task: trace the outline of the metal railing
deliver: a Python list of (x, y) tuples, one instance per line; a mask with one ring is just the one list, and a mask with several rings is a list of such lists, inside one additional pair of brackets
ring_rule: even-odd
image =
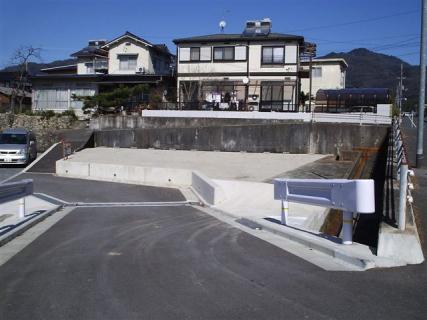
[(398, 217), (397, 222), (399, 230), (405, 230), (406, 224), (406, 217), (407, 203), (412, 204), (413, 200), (411, 192), (413, 188), (413, 184), (410, 177), (414, 175), (414, 171), (409, 169), (407, 154), (406, 148), (403, 140), (402, 133), (400, 126), (401, 122), (401, 118), (394, 118), (392, 125), (392, 135), (394, 154), (394, 161), (396, 165), (396, 174), (395, 179), (399, 181), (399, 203), (397, 215)]
[(13, 182), (0, 184), (0, 204), (6, 203), (12, 201), (20, 199), (19, 204), (18, 216), (19, 220), (24, 219), (25, 215), (25, 197), (33, 194), (33, 179), (26, 179), (18, 182)]
[(343, 225), (342, 229), (343, 239), (343, 244), (352, 244), (353, 230), (353, 218), (355, 214), (371, 214), (375, 212), (375, 201), (374, 180), (369, 179), (363, 180), (357, 180), (335, 179), (328, 180), (310, 179), (274, 179), (274, 200), (282, 200), (281, 223), (284, 225), (288, 225), (289, 202), (293, 202), (336, 209), (343, 211)]

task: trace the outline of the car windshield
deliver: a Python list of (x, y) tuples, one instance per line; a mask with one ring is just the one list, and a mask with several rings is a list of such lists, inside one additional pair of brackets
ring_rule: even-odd
[(2, 133), (4, 134), (0, 134), (0, 144), (26, 144), (27, 142), (26, 135), (24, 134), (14, 134)]

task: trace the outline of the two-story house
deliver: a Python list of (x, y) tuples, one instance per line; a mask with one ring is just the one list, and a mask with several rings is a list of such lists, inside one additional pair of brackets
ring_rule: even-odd
[(298, 111), (300, 84), (300, 54), (304, 48), (304, 38), (300, 36), (271, 32), (271, 22), (268, 18), (260, 21), (248, 21), (244, 30), (241, 34), (216, 34), (177, 39), (173, 40), (177, 47), (177, 89), (178, 103), (182, 109), (246, 110), (273, 111)]
[[(317, 59), (314, 59), (311, 64), (312, 72), (312, 88), (311, 90), (313, 98), (319, 89), (344, 89), (346, 85), (346, 71), (348, 67), (347, 63), (344, 59), (340, 58), (321, 58)], [(310, 78), (301, 78), (301, 91), (305, 93), (305, 94), (309, 93), (310, 87)], [(302, 61), (301, 64), (302, 69), (308, 72), (310, 64), (308, 61)]]
[(75, 60), (74, 64), (44, 69), (41, 74), (32, 77), (33, 89), (33, 110), (52, 110), (56, 112), (60, 112), (71, 108), (75, 110), (80, 115), (83, 104), (81, 100), (74, 98), (84, 96), (92, 96), (99, 92), (108, 91), (120, 85), (131, 86), (139, 84), (148, 84), (154, 87), (169, 87), (174, 86), (174, 79), (171, 69), (171, 65), (174, 57), (164, 44), (154, 44), (127, 31), (126, 33), (110, 41), (102, 40), (90, 40), (87, 46), (71, 55)]

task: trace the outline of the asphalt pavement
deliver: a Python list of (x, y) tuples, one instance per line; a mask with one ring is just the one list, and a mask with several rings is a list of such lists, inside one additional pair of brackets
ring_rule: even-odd
[(427, 308), (425, 296), (427, 273), (418, 273), (419, 267), (361, 272), (326, 272), (284, 251), (230, 226), (194, 208), (186, 206), (182, 207), (119, 208), (79, 208), (74, 210), (0, 268), (0, 319), (104, 319), (338, 319), (425, 319)]
[(23, 170), (23, 167), (1, 165), (0, 168), (0, 183), (5, 180), (9, 178)]
[(99, 181), (58, 177), (52, 174), (40, 173), (24, 173), (13, 179), (17, 181), (24, 179), (33, 179), (34, 183), (34, 192), (48, 195), (57, 198), (66, 202), (88, 202), (92, 203), (125, 202), (145, 202), (152, 201), (156, 202), (173, 201), (184, 201), (185, 199), (181, 192), (176, 188), (156, 187), (110, 182)]

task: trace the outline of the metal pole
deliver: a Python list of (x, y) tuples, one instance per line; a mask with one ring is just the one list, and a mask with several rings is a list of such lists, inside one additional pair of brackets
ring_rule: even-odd
[(312, 98), (311, 100), (312, 94), (312, 56), (310, 53), (309, 64), (309, 108), (308, 112), (312, 112), (311, 104), (312, 102)]
[(424, 118), (425, 95), (426, 77), (427, 49), (427, 4), (426, 0), (423, 0), (422, 2), (421, 37), (420, 62), (420, 80), (419, 101), (418, 106), (419, 110), (417, 140), (416, 167), (418, 168), (422, 167), (424, 158), (423, 151)]
[(400, 184), (399, 197), (398, 226), (399, 230), (403, 231), (405, 230), (406, 220), (406, 205), (407, 199), (408, 177), (408, 165), (406, 164), (402, 164), (400, 168)]
[(25, 218), (25, 197), (19, 199), (19, 220), (21, 220)]
[(289, 205), (288, 201), (285, 200), (285, 201), (282, 200), (281, 217), (281, 224), (284, 225), (288, 225), (288, 217)]
[(287, 183), (285, 183), (284, 190), (284, 194), (282, 195), (281, 208), (281, 224), (286, 225), (288, 225), (288, 213), (289, 209), (288, 194), (288, 187)]
[(343, 239), (342, 243), (346, 245), (351, 244), (352, 244), (353, 230), (353, 213), (348, 211), (343, 211), (343, 230), (342, 235), (343, 233)]

